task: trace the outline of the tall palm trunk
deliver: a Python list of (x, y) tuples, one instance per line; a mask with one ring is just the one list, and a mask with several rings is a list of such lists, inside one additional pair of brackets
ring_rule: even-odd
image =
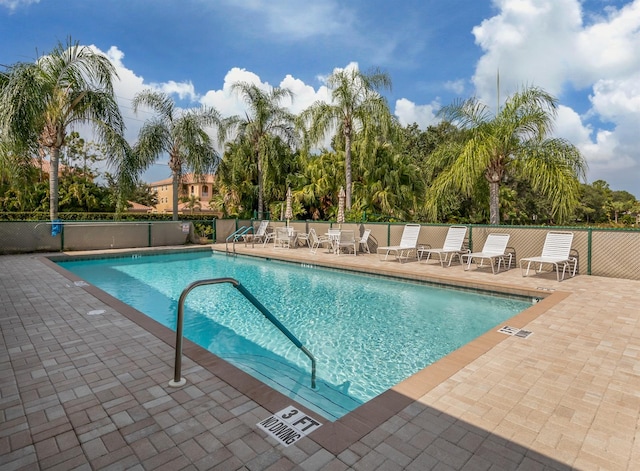
[(173, 189), (172, 202), (172, 221), (178, 221), (178, 210), (179, 198), (180, 180), (179, 176), (177, 172), (172, 172), (172, 185)]
[(352, 183), (351, 160), (351, 132), (345, 127), (345, 176), (346, 184), (345, 201), (345, 205), (347, 210), (351, 209), (352, 203)]
[(258, 220), (262, 220), (264, 211), (264, 195), (263, 172), (263, 168), (261, 156), (258, 153), (257, 158), (257, 168), (258, 190)]
[(500, 210), (499, 195), (500, 181), (498, 180), (489, 182), (490, 196), (490, 225), (500, 225)]
[(179, 194), (182, 172), (182, 162), (180, 158), (178, 142), (175, 142), (170, 152), (170, 156), (168, 165), (172, 175), (172, 186), (173, 190), (172, 201), (172, 221), (178, 221), (178, 216)]
[(50, 220), (53, 221), (58, 219), (58, 173), (59, 165), (60, 147), (50, 147), (50, 167), (49, 171), (50, 209)]

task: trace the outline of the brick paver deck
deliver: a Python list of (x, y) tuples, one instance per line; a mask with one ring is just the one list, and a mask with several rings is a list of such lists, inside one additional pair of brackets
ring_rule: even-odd
[(93, 287), (80, 284), (38, 255), (0, 256), (0, 470), (140, 469), (355, 470), (501, 470), (638, 469), (640, 450), (638, 427), (640, 410), (640, 282), (581, 275), (558, 284), (553, 274), (522, 277), (518, 268), (493, 276), (489, 270), (464, 271), (459, 265), (444, 269), (438, 264), (383, 262), (375, 255), (352, 257), (309, 253), (308, 249), (237, 248), (252, 254), (432, 280), (550, 296), (508, 323), (534, 333), (526, 339), (490, 332), (337, 422), (328, 424), (286, 448), (257, 428), (257, 423), (292, 402), (196, 346), (186, 343), (183, 373), (188, 383), (180, 389), (167, 386), (173, 374), (173, 334)]

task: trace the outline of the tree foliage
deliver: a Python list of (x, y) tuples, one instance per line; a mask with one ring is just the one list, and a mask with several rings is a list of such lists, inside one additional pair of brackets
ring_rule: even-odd
[(68, 39), (66, 44), (60, 43), (48, 54), (40, 56), (35, 62), (23, 62), (7, 67), (0, 91), (0, 128), (7, 145), (19, 150), (24, 155), (41, 155), (45, 152), (49, 153), (50, 163), (49, 181), (50, 219), (57, 219), (58, 207), (58, 168), (61, 149), (65, 146), (68, 130), (73, 126), (81, 124), (92, 127), (98, 139), (112, 149), (114, 156), (125, 154), (127, 145), (123, 137), (124, 123), (115, 99), (112, 81), (117, 75), (114, 67), (107, 57)]
[(208, 132), (209, 128), (216, 130), (220, 143), (225, 139), (226, 126), (218, 111), (209, 107), (184, 111), (179, 110), (170, 96), (164, 93), (151, 90), (146, 90), (135, 95), (132, 105), (135, 113), (142, 107), (150, 108), (156, 116), (146, 121), (140, 130), (137, 143), (134, 147), (133, 158), (123, 162), (118, 171), (118, 180), (129, 182), (126, 188), (131, 190), (138, 182), (137, 177), (164, 154), (168, 154), (173, 188), (172, 215), (173, 220), (178, 220), (178, 206), (180, 195), (179, 191), (182, 177), (185, 173), (192, 172), (196, 177), (215, 172), (219, 163), (220, 157)]
[(442, 109), (440, 116), (464, 130), (462, 139), (453, 139), (440, 146), (432, 155), (435, 165), (441, 170), (431, 184), (427, 201), (428, 212), (433, 218), (437, 217), (439, 201), (450, 196), (454, 192), (460, 192), (466, 196), (471, 197), (483, 178), (489, 185), (490, 224), (500, 224), (500, 188), (505, 178), (514, 177), (528, 182), (534, 191), (547, 197), (551, 203), (552, 216), (559, 221), (568, 221), (578, 200), (580, 179), (585, 176), (586, 164), (578, 149), (563, 139), (550, 137), (558, 100), (537, 87), (529, 87), (509, 97), (502, 108), (493, 116), (488, 106), (473, 98), (455, 103)]
[(385, 98), (379, 93), (379, 89), (391, 89), (391, 79), (387, 73), (375, 70), (365, 74), (356, 68), (335, 70), (326, 80), (331, 96), (331, 102), (318, 101), (302, 113), (302, 120), (307, 126), (305, 130), (309, 146), (320, 142), (330, 133), (334, 133), (334, 139), (343, 140), (344, 150), (345, 200), (346, 208), (350, 209), (352, 205), (352, 144), (356, 135), (372, 146), (378, 138), (384, 138), (393, 125), (394, 120), (390, 112)]
[[(560, 222), (621, 225), (634, 223), (640, 204), (629, 192), (611, 190), (604, 180), (582, 185), (586, 166), (581, 154), (568, 141), (550, 136), (558, 101), (543, 90), (531, 86), (509, 97), (495, 114), (475, 98), (456, 102), (441, 109), (441, 122), (422, 131), (417, 124), (399, 126), (380, 91), (391, 89), (391, 77), (376, 69), (364, 74), (355, 68), (334, 71), (327, 79), (329, 102), (316, 102), (297, 116), (286, 110), (294, 95), (287, 88), (266, 88), (244, 82), (233, 83), (232, 90), (246, 103), (245, 115), (223, 119), (216, 110), (205, 107), (181, 110), (169, 95), (147, 89), (134, 98), (133, 109), (149, 108), (155, 115), (144, 123), (133, 150), (123, 138), (124, 125), (112, 90), (116, 72), (108, 59), (70, 40), (30, 63), (16, 63), (0, 72), (0, 211), (19, 212), (47, 211), (55, 219), (59, 207), (66, 211), (123, 211), (130, 200), (150, 206), (157, 203), (155, 194), (140, 179), (141, 173), (162, 156), (168, 156), (174, 185), (173, 220), (178, 218), (179, 188), (183, 174), (216, 174), (210, 207), (226, 216), (250, 217), (281, 216), (287, 188), (292, 188), (294, 217), (324, 220), (336, 218), (339, 188), (346, 187), (347, 220), (392, 220), (463, 223), (554, 224)], [(94, 181), (99, 174), (94, 166), (104, 159), (115, 171), (105, 174), (106, 186)], [(79, 124), (91, 126), (97, 142), (87, 141), (74, 129)], [(188, 197), (184, 200), (192, 211), (200, 202)], [(215, 143), (225, 152), (220, 158)], [(330, 141), (329, 148), (316, 148)]]

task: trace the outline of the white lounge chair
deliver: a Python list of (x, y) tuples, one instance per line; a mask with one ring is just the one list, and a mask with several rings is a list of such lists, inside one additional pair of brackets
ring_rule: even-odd
[(370, 250), (368, 242), (371, 232), (369, 229), (364, 231), (359, 241), (359, 246), (360, 244), (361, 251), (365, 251), (370, 254)]
[(385, 256), (381, 260), (387, 260), (389, 255), (393, 253), (398, 261), (407, 260), (411, 254), (417, 250), (418, 241), (421, 225), (419, 224), (406, 224), (404, 228), (401, 240), (399, 245), (393, 246), (378, 247), (378, 253)]
[(328, 247), (332, 247), (332, 241), (328, 237), (324, 236), (318, 236), (314, 228), (310, 228), (308, 235), (308, 242), (310, 249), (311, 253), (314, 254), (318, 251), (316, 250), (323, 245), (327, 245)]
[(273, 237), (270, 233), (268, 233), (269, 220), (262, 220), (254, 233), (245, 234), (242, 236), (244, 240), (246, 246), (249, 241), (253, 244), (257, 242), (265, 244), (269, 240)]
[(460, 262), (462, 263), (461, 254), (469, 252), (463, 249), (463, 246), (467, 230), (467, 226), (450, 226), (449, 228), (442, 248), (420, 248), (418, 251), (419, 260), (421, 260), (426, 253), (426, 258), (423, 262), (427, 263), (432, 254), (437, 254), (439, 258), (440, 263), (443, 268), (446, 261), (450, 267), (452, 261), (455, 256), (458, 256)]
[(353, 256), (357, 255), (357, 243), (355, 236), (355, 232), (352, 230), (341, 230), (338, 241), (334, 244), (335, 253), (339, 255), (342, 248), (346, 248), (353, 251)]
[[(520, 266), (523, 276), (528, 276), (531, 263), (539, 265), (535, 273), (541, 273), (543, 265), (548, 264), (553, 265), (556, 271), (557, 281), (564, 280), (565, 274), (568, 268), (571, 277), (575, 276), (577, 265), (577, 258), (570, 256), (573, 237), (573, 232), (557, 231), (549, 231), (546, 236), (541, 255), (537, 257), (529, 257), (520, 259)], [(560, 268), (562, 268), (562, 278), (560, 275)], [(526, 263), (526, 271), (522, 265)]]
[[(505, 233), (489, 233), (482, 250), (483, 251), (464, 254), (461, 255), (463, 262), (466, 256), (467, 264), (464, 270), (469, 270), (472, 262), (475, 259), (479, 267), (483, 266), (484, 261), (486, 260), (490, 263), (493, 275), (500, 271), (500, 265), (504, 264), (506, 269), (507, 265), (505, 258), (509, 258), (508, 266), (511, 266), (511, 262), (512, 254), (506, 252), (510, 235)], [(497, 263), (497, 271), (496, 268), (496, 261)]]

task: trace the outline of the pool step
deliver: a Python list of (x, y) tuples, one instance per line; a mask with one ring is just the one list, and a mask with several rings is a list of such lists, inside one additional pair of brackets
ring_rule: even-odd
[(327, 419), (336, 420), (361, 405), (363, 403), (355, 399), (348, 394), (347, 384), (338, 386), (326, 382), (318, 376), (315, 390), (310, 387), (309, 372), (296, 367), (286, 361), (280, 361), (274, 358), (262, 356), (230, 354), (222, 356), (223, 358), (257, 379), (279, 391), (308, 408), (321, 414)]

